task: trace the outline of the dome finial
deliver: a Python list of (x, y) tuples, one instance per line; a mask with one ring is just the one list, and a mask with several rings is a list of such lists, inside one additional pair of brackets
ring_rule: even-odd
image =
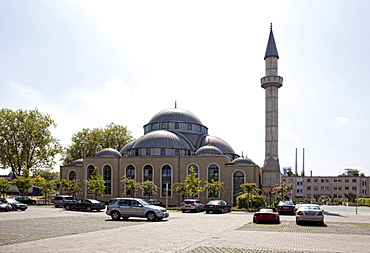
[(175, 110), (177, 107), (177, 101), (175, 101)]
[(272, 21), (270, 24), (270, 29), (272, 29)]
[(242, 155), (240, 155), (244, 158), (243, 154), (243, 150), (242, 152)]
[(206, 145), (211, 146), (209, 137), (208, 140), (208, 144)]

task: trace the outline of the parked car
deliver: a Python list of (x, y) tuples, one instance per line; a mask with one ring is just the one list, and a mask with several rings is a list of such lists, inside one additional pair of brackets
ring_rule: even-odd
[(9, 211), (13, 209), (11, 205), (4, 199), (0, 199), (0, 211), (4, 211), (5, 212)]
[(72, 203), (76, 200), (73, 196), (65, 195), (58, 195), (60, 196), (55, 196), (54, 199), (54, 204), (56, 208), (60, 207), (64, 207), (66, 205), (64, 204)]
[(293, 201), (283, 201), (279, 202), (277, 209), (280, 215), (281, 214), (295, 214), (295, 205)]
[(35, 205), (36, 204), (36, 200), (30, 198), (25, 196), (18, 196), (16, 197), (11, 197), (13, 198), (18, 202), (22, 203), (27, 204)]
[(230, 212), (231, 210), (231, 205), (226, 202), (227, 201), (221, 200), (210, 200), (204, 207), (206, 213), (213, 212), (220, 212), (218, 213)]
[(181, 207), (182, 212), (190, 211), (197, 212), (204, 211), (204, 203), (201, 202), (201, 201), (193, 199), (187, 199), (182, 202)]
[(15, 200), (16, 199), (10, 198), (0, 198), (1, 202), (7, 201), (6, 202), (6, 203), (10, 204), (11, 208), (11, 210), (16, 210), (14, 211), (19, 210), (24, 211), (29, 207), (26, 204), (20, 203)]
[(276, 209), (275, 208), (267, 207), (260, 207), (258, 211), (254, 213), (253, 217), (253, 221), (254, 223), (263, 222), (269, 222), (280, 223), (280, 216)]
[(111, 216), (113, 220), (127, 219), (130, 217), (137, 217), (146, 218), (150, 221), (161, 220), (165, 218), (169, 217), (169, 214), (165, 208), (148, 204), (145, 200), (137, 198), (115, 198), (110, 200), (109, 204), (107, 205), (106, 214)]
[(298, 225), (302, 223), (303, 222), (316, 222), (323, 226), (324, 222), (324, 210), (322, 210), (320, 206), (315, 204), (301, 204), (298, 208), (296, 212), (296, 224)]
[(99, 201), (91, 199), (81, 199), (74, 202), (65, 204), (64, 207), (67, 210), (77, 210), (94, 211), (92, 210), (100, 211), (103, 209), (105, 209), (105, 204)]
[(148, 204), (158, 206), (165, 207), (165, 205), (163, 203), (156, 199), (148, 199), (150, 200), (145, 200)]

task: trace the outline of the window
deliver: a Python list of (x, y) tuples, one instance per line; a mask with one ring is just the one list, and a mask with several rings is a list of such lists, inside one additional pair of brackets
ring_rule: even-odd
[(239, 194), (243, 193), (243, 191), (240, 186), (242, 184), (244, 184), (244, 173), (241, 171), (235, 171), (233, 175), (233, 203), (236, 203), (236, 198)]
[(352, 179), (352, 182), (355, 183), (358, 181), (356, 179)]
[(87, 180), (90, 180), (95, 168), (93, 165), (89, 165), (87, 169)]
[(143, 179), (144, 183), (146, 181), (153, 181), (153, 167), (150, 165), (145, 165), (144, 168), (144, 178), (143, 176), (144, 180)]
[(314, 182), (317, 183), (318, 181), (318, 179), (314, 179)]
[(192, 125), (190, 124), (188, 124), (188, 130), (192, 130)]
[(318, 186), (314, 186), (314, 191), (318, 191)]
[(345, 179), (345, 183), (348, 183), (349, 181), (349, 179)]
[(330, 181), (327, 179), (321, 179), (321, 182), (324, 183), (328, 183)]
[(334, 187), (334, 191), (341, 191), (343, 189), (340, 187)]
[(175, 156), (180, 156), (180, 152), (177, 148), (175, 151)]
[(77, 175), (76, 171), (72, 170), (70, 172), (69, 170), (68, 176), (68, 180), (76, 180), (77, 179)]
[(339, 183), (343, 181), (340, 179), (334, 179), (334, 183)]
[(286, 179), (282, 179), (282, 180), (285, 184), (286, 180)]
[(162, 129), (166, 129), (166, 123), (162, 123), (161, 128)]
[(297, 193), (302, 193), (303, 192), (302, 189), (297, 189), (297, 191), (296, 189)]
[(219, 169), (217, 165), (215, 164), (211, 164), (208, 169), (208, 182), (211, 183), (212, 183), (212, 180), (217, 181), (219, 180)]
[(329, 187), (321, 187), (321, 191), (328, 191), (329, 189)]
[(161, 151), (161, 156), (165, 156), (166, 154), (166, 152), (164, 148), (162, 148)]
[(289, 183), (293, 183), (293, 179), (291, 178), (289, 178)]
[(311, 191), (311, 186), (307, 186), (307, 191)]
[(174, 126), (175, 129), (179, 129), (179, 123), (177, 121)]
[(128, 165), (126, 168), (126, 175), (128, 178), (135, 179), (135, 169), (133, 165)]
[(155, 130), (155, 125), (153, 123), (151, 126), (151, 130)]
[(357, 191), (357, 187), (352, 187), (352, 191)]
[(362, 190), (362, 194), (365, 195), (367, 194), (367, 191), (366, 190)]
[(310, 183), (311, 183), (311, 179), (307, 179), (307, 182)]
[(299, 182), (297, 182), (297, 184), (298, 186), (303, 184), (303, 182), (301, 181)]
[(195, 173), (196, 173), (196, 178), (199, 178), (199, 170), (197, 165), (195, 164), (191, 164), (188, 166), (187, 175), (189, 175), (190, 169), (191, 168), (193, 168)]
[[(169, 165), (165, 165), (162, 167), (161, 180), (161, 196), (164, 197), (168, 196), (170, 197), (172, 192), (171, 189), (172, 174), (172, 170), (170, 166)], [(167, 186), (168, 184), (168, 190), (166, 193)]]
[(111, 195), (112, 193), (112, 182), (111, 184), (112, 177), (111, 170), (112, 172), (111, 166), (107, 165), (106, 164), (103, 168), (103, 179), (105, 183), (106, 189), (105, 187), (104, 194)]
[(199, 128), (198, 127), (200, 133), (202, 130), (202, 128), (200, 125), (198, 126)]
[(349, 191), (349, 187), (345, 187), (345, 191)]
[(362, 186), (366, 186), (367, 185), (365, 180), (364, 182), (363, 180), (362, 185)]
[(151, 150), (152, 149), (148, 148), (146, 150), (146, 155), (151, 155)]

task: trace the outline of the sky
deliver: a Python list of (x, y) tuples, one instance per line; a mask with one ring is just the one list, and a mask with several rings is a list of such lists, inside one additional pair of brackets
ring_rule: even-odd
[(259, 81), (265, 74), (264, 57), (271, 23), (279, 55), (278, 74), (284, 78), (283, 85), (279, 90), (279, 158), (281, 167), (291, 167), (295, 172), (295, 154), (297, 149), (297, 171), (316, 176), (335, 176), (343, 173), (345, 168), (353, 168), (370, 176), (370, 99), (369, 82), (370, 30), (369, 1), (314, 0), (308, 1), (189, 1), (163, 0), (133, 1), (94, 0), (52, 1), (43, 0), (11, 1), (0, 0), (0, 107), (16, 110), (38, 108), (42, 113), (50, 115), (57, 125), (52, 131), (54, 137), (58, 138), (63, 146), (71, 145), (71, 135), (85, 128), (102, 128), (112, 122), (127, 127), (136, 140), (144, 134), (143, 126), (158, 112), (176, 106), (195, 114), (208, 129), (209, 135), (218, 137), (228, 142), (238, 154), (251, 159), (261, 167), (264, 161), (265, 125), (265, 93)]

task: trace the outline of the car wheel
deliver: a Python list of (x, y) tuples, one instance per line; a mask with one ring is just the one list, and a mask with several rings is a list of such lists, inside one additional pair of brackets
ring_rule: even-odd
[(121, 216), (119, 212), (115, 211), (111, 213), (111, 218), (114, 220), (120, 220)]
[(253, 219), (253, 223), (257, 223), (256, 219), (254, 217)]
[(67, 204), (64, 208), (67, 210), (71, 210), (71, 207), (68, 205)]
[(207, 210), (206, 209), (206, 213), (209, 214), (211, 212)]
[(32, 201), (31, 204), (31, 205), (35, 205), (36, 203), (36, 201)]
[(198, 207), (196, 211), (196, 212), (200, 212), (200, 208)]
[(182, 210), (182, 213), (185, 213), (185, 210)]
[(21, 209), (21, 211), (25, 211), (27, 209)]
[(156, 214), (153, 212), (148, 212), (146, 216), (147, 220), (150, 221), (155, 221), (157, 218)]
[(221, 213), (224, 213), (224, 208), (222, 208), (221, 211)]
[(282, 223), (281, 222), (279, 218), (276, 222), (278, 224)]
[(91, 212), (92, 210), (92, 209), (89, 205), (87, 208), (86, 206), (86, 211)]

